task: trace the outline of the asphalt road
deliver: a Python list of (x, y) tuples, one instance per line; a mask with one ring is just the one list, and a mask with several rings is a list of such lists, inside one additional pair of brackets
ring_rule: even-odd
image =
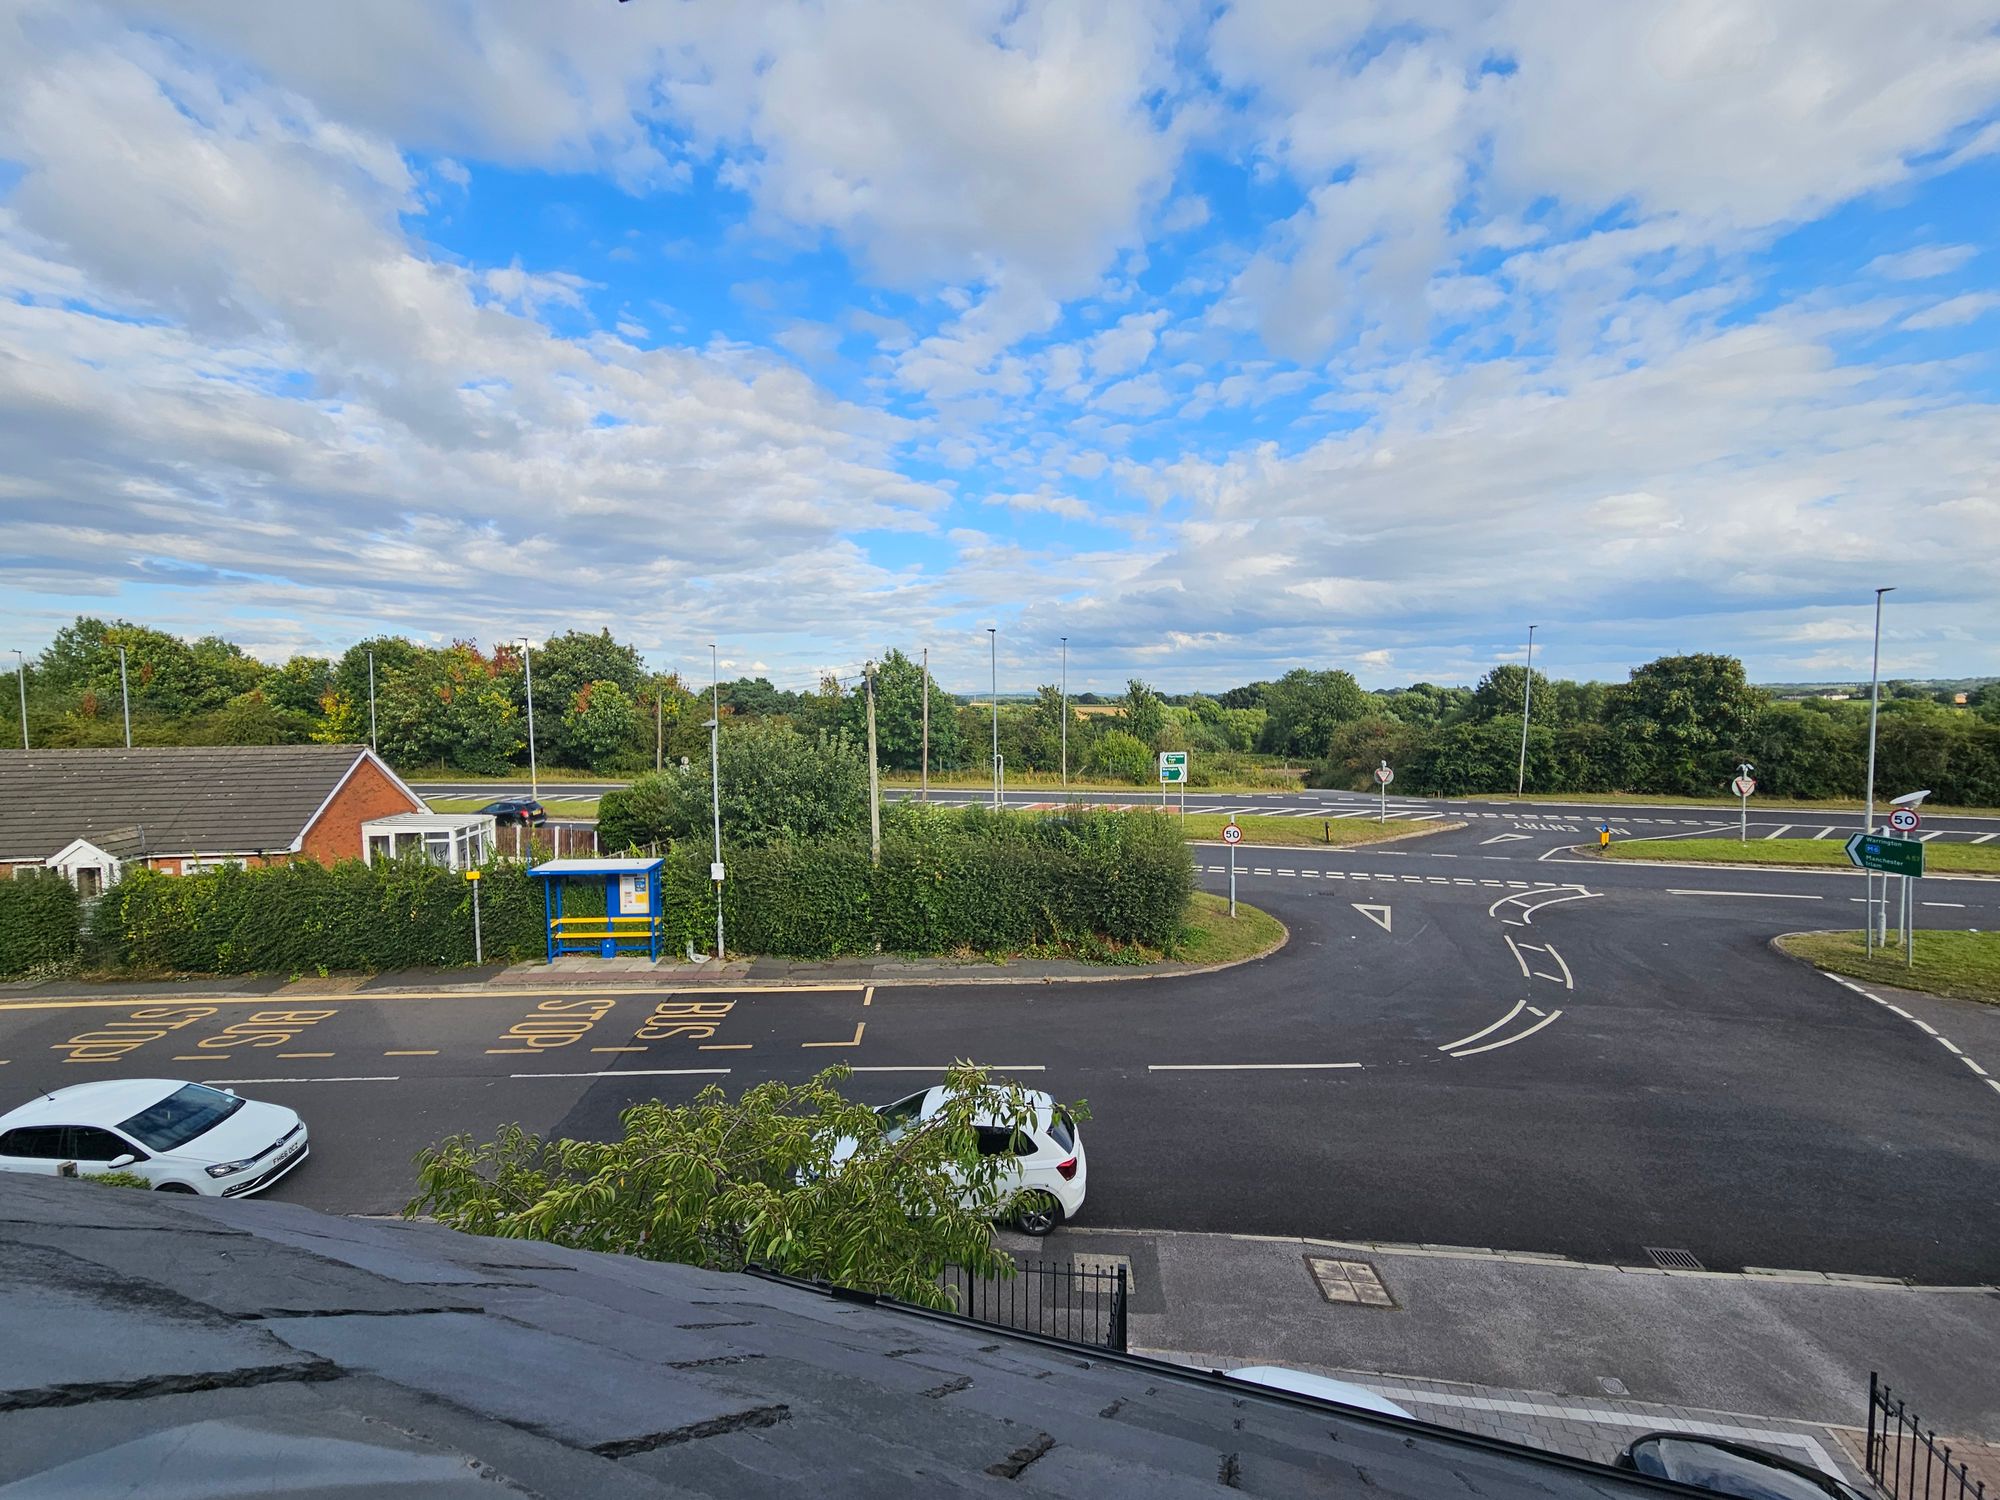
[[(321, 999), (0, 997), (0, 1075), (9, 1099), (90, 1076), (181, 1076), (216, 1081), (299, 1108), (315, 1128), (316, 1156), (274, 1195), (342, 1212), (393, 1212), (411, 1190), (411, 1154), (442, 1135), (518, 1121), (539, 1132), (605, 1135), (629, 1102), (852, 1064), (858, 1093), (885, 1100), (922, 1086), (963, 1055), (1090, 1106), (1091, 1195), (1080, 1224), (1476, 1245), (1644, 1264), (1649, 1250), (1684, 1250), (1707, 1268), (1778, 1267), (1970, 1283), (2000, 1280), (2000, 1085), (1967, 1063), (1952, 1040), (1770, 951), (1772, 934), (1856, 922), (1861, 881), (1838, 873), (1617, 865), (1569, 854), (1574, 835), (1520, 816), (1521, 840), (1490, 844), (1492, 822), (1383, 847), (1238, 849), (1239, 893), (1286, 920), (1293, 940), (1269, 959), (1210, 975), (1117, 983), (758, 990), (360, 993)], [(2000, 925), (2000, 881), (1925, 879), (1920, 922), (1955, 927)], [(1224, 850), (1197, 846), (1203, 884), (1221, 889)]]

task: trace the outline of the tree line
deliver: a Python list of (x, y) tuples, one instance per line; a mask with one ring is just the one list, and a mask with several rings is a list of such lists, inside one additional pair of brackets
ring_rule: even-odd
[[(1010, 777), (1026, 772), (1151, 786), (1159, 750), (1190, 750), (1192, 782), (1294, 785), (1301, 768), (1315, 785), (1362, 788), (1383, 759), (1397, 768), (1397, 789), (1425, 796), (1511, 790), (1522, 754), (1523, 668), (1499, 666), (1471, 688), (1426, 683), (1369, 692), (1346, 670), (1300, 668), (1214, 694), (1170, 694), (1135, 678), (1120, 695), (1063, 694), (1056, 683), (994, 706), (953, 696), (900, 649), (878, 658), (874, 687), (879, 764), (888, 775), (916, 774), (926, 759), (933, 774), (988, 770), (996, 739)], [(297, 657), (273, 667), (216, 635), (191, 641), (131, 623), (81, 617), (61, 632), (27, 671), (30, 735), (36, 745), (115, 745), (124, 742), (118, 648), (125, 647), (134, 744), (376, 743), (397, 767), (498, 775), (527, 765), (527, 671), (519, 644), (428, 646), (390, 635), (357, 642), (336, 658)], [(1866, 772), (1866, 700), (1783, 700), (1749, 684), (1737, 658), (1702, 654), (1659, 657), (1613, 685), (1533, 677), (1526, 746), (1527, 791), (1707, 795), (1723, 790), (1739, 762), (1754, 764), (1764, 792), (1807, 799), (1859, 795)], [(613, 775), (706, 761), (710, 689), (646, 667), (637, 649), (600, 633), (568, 631), (535, 647), (532, 658), (536, 750), (539, 763)], [(2000, 805), (2000, 683), (1975, 688), (1964, 707), (1894, 681), (1885, 686), (1878, 749), (1878, 790), (1931, 789), (1940, 803)], [(752, 723), (785, 727), (807, 738), (865, 743), (866, 697), (859, 679), (825, 676), (813, 691), (787, 691), (758, 676), (722, 683), (718, 695), (727, 740)], [(766, 737), (757, 753), (784, 754)]]

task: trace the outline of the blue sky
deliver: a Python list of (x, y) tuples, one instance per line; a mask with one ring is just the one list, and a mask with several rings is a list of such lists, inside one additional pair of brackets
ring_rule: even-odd
[(2000, 9), (1988, 0), (1893, 4), (1297, 3), (685, 5), (402, 4), (246, 8), (225, 0), (25, 0), (0, 21), (0, 613), (7, 643), (33, 651), (80, 611), (232, 636), (272, 659), (387, 629), (435, 640), (608, 627), (660, 664), (696, 671), (717, 639), (728, 669), (801, 686), (890, 645), (928, 649), (946, 679), (984, 680), (986, 625), (998, 625), (1007, 686), (1049, 681), (1065, 634), (1075, 687), (1219, 687), (1303, 665), (1349, 667), (1369, 685), (1474, 680), (1536, 633), (1540, 665), (1606, 679), (1665, 651), (1730, 651), (1766, 681), (1865, 673), (1873, 586), (1894, 583), (1884, 659), (1895, 676), (2000, 672), (2000, 443), (1993, 348), (2000, 325)]

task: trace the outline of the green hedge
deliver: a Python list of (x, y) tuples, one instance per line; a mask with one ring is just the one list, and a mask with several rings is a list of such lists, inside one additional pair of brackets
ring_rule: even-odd
[(66, 966), (74, 961), (78, 952), (81, 919), (79, 898), (70, 881), (58, 872), (50, 871), (22, 878), (0, 881), (0, 978)]
[[(1062, 947), (1095, 953), (1114, 943), (1166, 947), (1178, 932), (1192, 883), (1192, 863), (1172, 819), (1086, 810), (1049, 818), (901, 804), (886, 810), (881, 867), (872, 868), (865, 842), (833, 840), (726, 851), (725, 918), (730, 952), (815, 958), (884, 950), (915, 954)], [(137, 969), (194, 972), (297, 972), (465, 964), (472, 961), (469, 887), (461, 876), (416, 859), (383, 865), (305, 863), (175, 877), (135, 871), (102, 899), (93, 931), (106, 960)], [(516, 863), (489, 865), (480, 884), (485, 954), (489, 961), (532, 959), (545, 953), (541, 884)], [(669, 851), (663, 873), (663, 953), (713, 950), (715, 910), (708, 848), (682, 844)], [(574, 916), (602, 912), (601, 886), (572, 887), (565, 908)]]

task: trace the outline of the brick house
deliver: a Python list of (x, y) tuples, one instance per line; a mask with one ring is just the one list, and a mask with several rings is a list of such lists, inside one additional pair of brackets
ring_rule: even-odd
[(31, 870), (59, 869), (86, 895), (94, 895), (136, 866), (177, 874), (221, 864), (270, 864), (308, 858), (326, 864), (363, 856), (363, 823), (400, 814), (428, 812), (426, 804), (369, 748), (356, 745), (296, 745), (34, 750), (0, 752), (0, 879)]

